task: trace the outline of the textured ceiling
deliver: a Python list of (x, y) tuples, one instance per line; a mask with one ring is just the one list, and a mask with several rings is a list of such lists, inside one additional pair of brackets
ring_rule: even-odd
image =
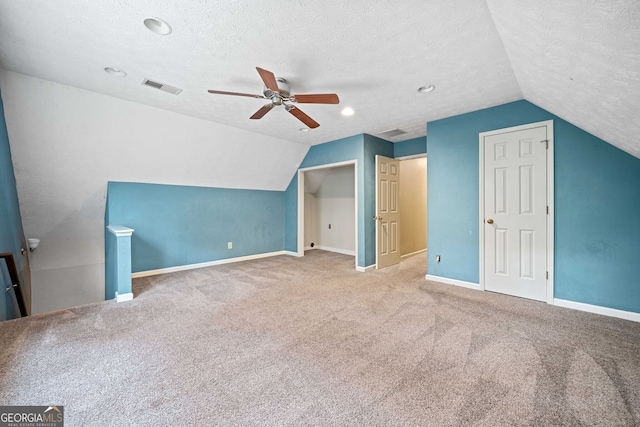
[[(439, 1), (407, 0), (332, 0), (158, 1), (0, 0), (0, 68), (308, 145), (320, 143), (360, 133), (375, 134), (398, 126), (408, 132), (392, 142), (424, 135), (427, 121), (525, 98), (639, 157), (640, 153), (640, 81), (640, 3), (636, 0), (573, 0), (559, 1), (461, 0)], [(261, 93), (262, 84), (254, 67), (263, 67), (288, 80), (294, 93), (337, 92), (342, 105), (305, 105), (301, 108), (321, 124), (320, 128), (304, 133), (297, 130), (303, 125), (281, 108), (260, 120), (247, 119), (266, 101), (207, 94), (206, 89)], [(171, 23), (174, 31), (166, 37), (153, 34), (142, 24), (146, 17), (159, 17)], [(177, 97), (140, 85), (145, 76), (185, 90)], [(126, 78), (114, 77), (102, 71), (107, 65), (127, 71)], [(418, 86), (435, 83), (437, 90), (428, 94), (417, 93)], [(344, 106), (352, 107), (357, 114), (346, 118), (339, 113)]]
[(511, 0), (487, 0), (499, 33), (503, 41), (524, 98), (587, 131), (640, 158), (640, 2), (636, 0), (540, 0), (525, 2), (515, 2)]
[[(523, 96), (485, 1), (461, 0), (426, 2), (422, 0), (354, 1), (258, 0), (234, 1), (74, 1), (0, 0), (0, 68), (61, 83), (308, 145), (362, 133), (372, 134), (398, 127), (409, 133), (390, 140), (394, 141), (425, 135), (427, 120), (431, 120), (519, 99)], [(260, 93), (263, 87), (255, 66), (263, 67), (288, 80), (294, 93), (336, 92), (340, 95), (341, 105), (301, 105), (301, 109), (322, 124), (319, 128), (305, 133), (298, 131), (303, 125), (281, 108), (256, 121), (248, 118), (266, 102), (262, 100), (207, 94), (207, 89)], [(159, 17), (170, 23), (174, 31), (166, 37), (152, 33), (142, 24), (146, 17)], [(139, 84), (146, 77), (184, 89), (177, 97)], [(129, 76), (119, 79), (102, 71), (107, 66), (123, 69)], [(437, 90), (428, 94), (417, 93), (418, 87), (434, 83)], [(339, 111), (349, 105), (357, 114), (344, 118)]]

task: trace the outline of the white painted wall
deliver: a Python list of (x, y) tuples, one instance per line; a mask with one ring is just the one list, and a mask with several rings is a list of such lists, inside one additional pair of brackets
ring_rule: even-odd
[(285, 190), (308, 149), (307, 146), (75, 88), (6, 71), (0, 69), (0, 81), (24, 230), (27, 236), (41, 238), (40, 246), (30, 257), (32, 276), (32, 312), (37, 313), (98, 301), (104, 299), (104, 213), (107, 181), (124, 181), (249, 189)]
[[(332, 169), (319, 187), (316, 193), (316, 209), (317, 227), (316, 235), (318, 248), (328, 250), (355, 255), (355, 187), (354, 183), (355, 177), (354, 167), (350, 165)], [(327, 227), (331, 223), (331, 230)]]
[[(316, 235), (317, 229), (317, 218), (316, 197), (314, 193), (305, 192), (304, 218), (305, 222), (304, 233), (304, 243), (305, 249), (310, 249), (311, 243), (314, 243), (314, 248), (317, 243)], [(305, 185), (306, 183), (306, 176), (305, 174)]]
[(315, 194), (326, 177), (331, 171), (331, 168), (323, 168), (319, 169), (315, 169), (304, 172), (304, 191), (311, 194)]

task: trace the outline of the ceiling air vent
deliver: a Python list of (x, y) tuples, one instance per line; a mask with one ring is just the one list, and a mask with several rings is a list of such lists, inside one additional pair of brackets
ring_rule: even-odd
[(391, 129), (380, 133), (378, 135), (384, 138), (391, 138), (404, 134), (408, 133), (402, 129), (396, 128), (395, 129)]
[(178, 88), (162, 83), (145, 78), (142, 83), (142, 85), (143, 85), (161, 90), (174, 95), (178, 95), (183, 90), (179, 88)]

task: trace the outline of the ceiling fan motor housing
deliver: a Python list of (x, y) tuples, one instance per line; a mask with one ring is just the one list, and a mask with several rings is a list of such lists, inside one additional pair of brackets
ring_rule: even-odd
[(265, 86), (263, 92), (264, 96), (268, 98), (273, 100), (274, 97), (278, 97), (281, 98), (279, 103), (274, 102), (274, 105), (281, 105), (284, 97), (284, 101), (290, 97), (290, 88), (288, 84), (284, 78), (278, 77), (277, 76), (276, 81), (278, 85), (279, 93), (276, 93), (272, 91)]

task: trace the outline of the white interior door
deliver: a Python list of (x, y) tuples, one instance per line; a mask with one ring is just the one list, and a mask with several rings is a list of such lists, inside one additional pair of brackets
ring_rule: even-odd
[(483, 268), (485, 289), (492, 291), (543, 301), (547, 301), (547, 217), (548, 213), (547, 190), (547, 148), (549, 139), (547, 126), (543, 125), (527, 129), (500, 133), (491, 133), (482, 137), (484, 156), (484, 201), (483, 205), (484, 213), (484, 264)]
[(399, 244), (400, 240), (399, 223), (399, 161), (384, 156), (376, 155), (376, 215), (374, 218), (377, 224), (376, 231), (376, 268), (380, 269), (400, 262), (400, 251)]

